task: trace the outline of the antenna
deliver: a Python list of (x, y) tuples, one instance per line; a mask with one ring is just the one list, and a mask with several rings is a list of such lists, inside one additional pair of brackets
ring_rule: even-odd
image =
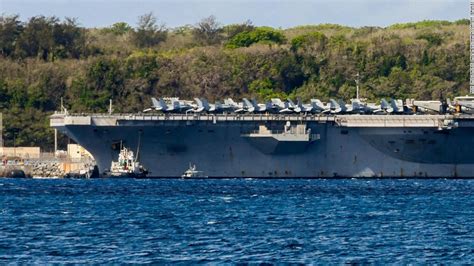
[(470, 0), (470, 93), (474, 95), (474, 1)]
[(360, 79), (359, 81), (360, 75), (359, 71), (356, 75), (356, 80), (355, 78), (356, 86), (356, 99), (359, 100), (359, 89), (360, 85), (359, 87)]
[(64, 102), (63, 97), (61, 97), (60, 108), (62, 114), (66, 114), (67, 116), (67, 110), (64, 105)]
[(113, 99), (109, 99), (109, 110), (108, 111), (110, 115), (111, 115), (113, 111), (112, 100)]
[(141, 136), (143, 132), (142, 130), (139, 130), (138, 141), (137, 149), (135, 159), (135, 164), (138, 160), (139, 154), (141, 142)]

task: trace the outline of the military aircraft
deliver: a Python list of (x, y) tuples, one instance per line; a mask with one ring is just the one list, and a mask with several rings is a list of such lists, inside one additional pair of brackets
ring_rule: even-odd
[(447, 102), (449, 108), (459, 113), (463, 113), (474, 114), (474, 97), (468, 96), (464, 96), (460, 97), (455, 97), (452, 104), (448, 98)]
[(285, 113), (287, 114), (292, 113), (294, 112), (292, 108), (290, 108), (290, 106), (288, 102), (284, 102), (280, 100), (282, 99), (277, 98), (273, 98), (272, 100), (271, 98), (271, 103), (272, 109), (279, 113)]
[[(350, 113), (361, 114), (368, 113), (370, 109), (363, 103), (358, 99), (352, 99), (350, 105), (346, 105), (347, 109), (346, 112)], [(340, 100), (340, 104), (343, 104), (342, 100), (341, 102)]]
[(296, 104), (293, 103), (290, 99), (288, 100), (290, 105), (293, 108), (294, 112), (299, 113), (308, 113), (312, 112), (313, 108), (314, 107), (310, 104), (303, 104), (300, 98), (298, 98)]
[(144, 112), (156, 111), (167, 112), (180, 111), (180, 104), (178, 100), (177, 99), (173, 99), (171, 100), (171, 104), (168, 105), (162, 98), (157, 99), (153, 97), (151, 98), (152, 102), (152, 106), (149, 108), (144, 110)]
[(329, 113), (331, 110), (329, 106), (324, 104), (318, 99), (311, 99), (312, 112), (317, 113)]
[(271, 111), (272, 107), (272, 105), (270, 101), (266, 101), (266, 102), (262, 104), (258, 103), (255, 99), (252, 99), (252, 102), (254, 106), (258, 106), (258, 111), (261, 112), (266, 112)]
[(414, 113), (420, 112), (427, 113), (444, 113), (443, 109), (445, 109), (444, 107), (445, 105), (440, 101), (417, 101), (413, 99), (407, 99), (406, 103), (407, 107), (411, 108)]
[(210, 111), (210, 107), (207, 101), (208, 100), (198, 98), (194, 98), (194, 100), (196, 103), (196, 104), (195, 108), (188, 110), (189, 111), (197, 113), (200, 113), (205, 111), (208, 112)]
[(229, 98), (224, 100), (224, 104), (228, 109), (233, 111), (236, 113), (241, 113), (246, 112), (246, 108), (245, 110), (242, 103), (237, 103), (231, 98)]
[(348, 109), (345, 103), (341, 100), (338, 103), (336, 100), (332, 99), (329, 100), (330, 113), (335, 114), (345, 113), (353, 110), (348, 110)]
[(367, 103), (363, 102), (359, 99), (353, 99), (351, 100), (352, 108), (347, 109), (351, 109), (350, 113), (361, 114), (378, 114), (384, 112), (382, 105), (383, 104), (379, 105), (372, 103)]
[(250, 103), (250, 101), (246, 98), (243, 98), (242, 106), (242, 110), (245, 112), (252, 113), (258, 110), (258, 104), (256, 108), (251, 101)]
[(243, 102), (244, 108), (247, 108), (247, 111), (251, 113), (256, 112), (262, 113), (265, 112), (271, 111), (272, 108), (271, 103), (268, 102), (263, 104), (258, 103), (255, 99), (249, 100), (247, 98), (243, 98)]
[(401, 100), (390, 99), (390, 102), (388, 102), (384, 99), (382, 99), (381, 102), (381, 108), (384, 112), (389, 114), (398, 113), (402, 113), (404, 112), (403, 101)]
[(216, 110), (216, 109), (215, 105), (209, 104), (207, 100), (206, 99), (194, 98), (194, 100), (196, 104), (193, 104), (191, 109), (187, 110), (186, 112), (200, 113), (203, 112), (215, 112)]

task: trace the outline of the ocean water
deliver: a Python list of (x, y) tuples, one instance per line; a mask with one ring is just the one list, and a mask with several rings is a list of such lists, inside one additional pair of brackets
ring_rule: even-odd
[(214, 263), (245, 262), (334, 263), (425, 263), (474, 264), (474, 180), (213, 180), (26, 180), (0, 179), (0, 263), (91, 263)]

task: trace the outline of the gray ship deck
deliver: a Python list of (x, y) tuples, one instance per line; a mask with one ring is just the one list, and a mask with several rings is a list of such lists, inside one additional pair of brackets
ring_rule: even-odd
[(465, 127), (474, 127), (474, 116), (466, 115), (294, 115), (272, 114), (68, 114), (58, 113), (51, 116), (51, 127), (70, 125), (116, 126), (128, 125), (130, 122), (137, 123), (153, 121), (158, 122), (196, 122), (200, 121), (205, 122), (210, 122), (214, 124), (229, 122), (260, 122), (283, 121), (298, 122), (302, 123), (307, 122), (326, 123), (330, 122), (342, 127), (373, 128), (437, 128), (441, 129), (455, 127), (459, 126), (459, 122)]

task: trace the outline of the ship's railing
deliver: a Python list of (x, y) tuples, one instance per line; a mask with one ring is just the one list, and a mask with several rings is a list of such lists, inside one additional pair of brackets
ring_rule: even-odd
[(117, 115), (122, 118), (128, 120), (158, 120), (163, 121), (170, 120), (174, 120), (183, 121), (190, 120), (211, 121), (216, 120), (223, 121), (221, 120), (230, 121), (244, 121), (267, 120), (287, 121), (310, 120), (327, 120), (334, 121), (334, 116), (322, 115), (293, 115), (271, 114), (193, 114), (174, 114), (152, 115), (128, 114), (130, 115)]
[(442, 128), (447, 127), (451, 124), (453, 120), (453, 116), (433, 115), (426, 115), (422, 116), (393, 116), (389, 117), (381, 116), (351, 116), (337, 117), (335, 120), (336, 124), (343, 127), (419, 127)]
[(89, 116), (95, 119), (105, 119), (110, 118), (118, 120), (132, 120), (155, 121), (194, 121), (192, 120), (201, 121), (334, 121), (334, 115), (308, 115), (296, 114), (292, 115), (274, 114), (155, 114), (151, 115), (147, 114), (116, 114), (112, 115), (106, 114), (101, 114), (79, 115), (75, 114), (70, 116)]
[[(459, 119), (462, 117), (450, 115), (337, 115), (315, 114), (174, 114), (144, 114), (139, 113), (135, 114), (66, 114), (61, 124), (59, 117), (54, 117), (55, 121), (54, 126), (61, 126), (59, 124), (109, 126), (120, 125), (128, 121), (138, 122), (153, 121), (208, 121), (212, 123), (225, 122), (239, 122), (243, 121), (260, 122), (268, 122), (275, 121), (303, 123), (306, 122), (316, 122), (320, 123), (333, 122), (337, 125), (343, 127), (442, 127), (446, 122), (455, 119)], [(468, 119), (466, 116), (461, 119)]]

